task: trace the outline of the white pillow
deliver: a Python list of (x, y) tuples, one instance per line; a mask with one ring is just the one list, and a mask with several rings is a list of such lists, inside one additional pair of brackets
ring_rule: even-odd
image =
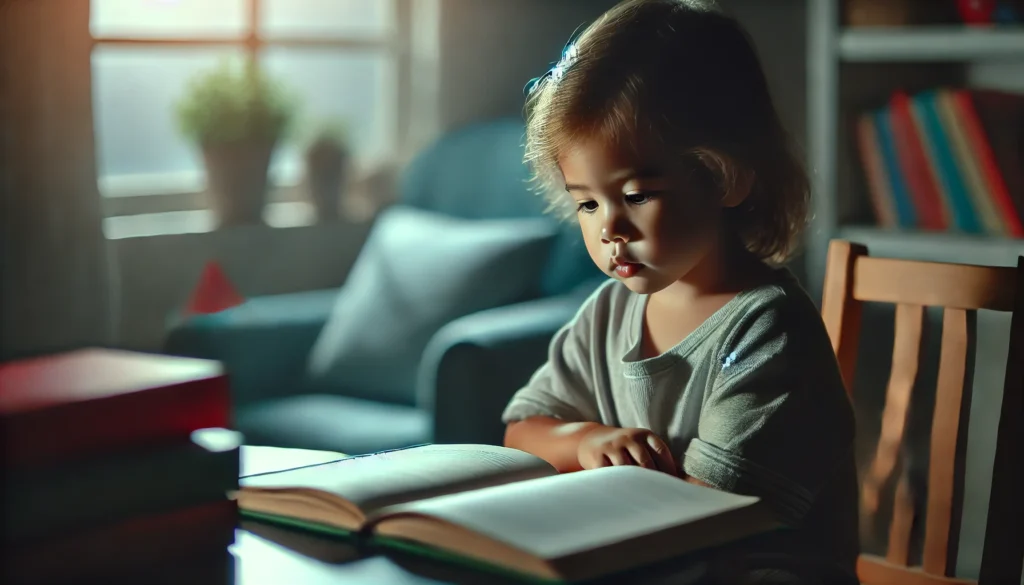
[(465, 315), (536, 296), (557, 230), (553, 221), (545, 218), (468, 220), (397, 205), (381, 213), (339, 294), (332, 313), (312, 349), (307, 369), (314, 387), (343, 388), (348, 395), (410, 404), (414, 402), (416, 372), (423, 350), (435, 332), (450, 321)]

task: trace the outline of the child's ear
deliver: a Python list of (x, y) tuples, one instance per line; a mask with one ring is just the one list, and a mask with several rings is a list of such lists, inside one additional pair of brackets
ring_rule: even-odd
[(729, 208), (733, 208), (737, 207), (743, 203), (749, 195), (753, 187), (755, 176), (753, 171), (746, 169), (737, 169), (730, 174), (732, 180), (727, 182), (722, 202), (723, 207)]
[(748, 196), (753, 188), (755, 175), (752, 171), (741, 167), (734, 159), (720, 152), (708, 150), (701, 150), (698, 154), (699, 159), (707, 166), (714, 176), (717, 187), (722, 198), (721, 203), (723, 207), (730, 208), (736, 207), (742, 204)]

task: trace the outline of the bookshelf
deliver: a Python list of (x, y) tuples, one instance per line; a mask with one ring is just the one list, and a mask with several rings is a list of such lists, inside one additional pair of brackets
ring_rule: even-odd
[[(1024, 65), (1024, 26), (967, 27), (954, 25), (927, 25), (900, 27), (842, 27), (842, 0), (807, 0), (807, 132), (806, 149), (813, 187), (812, 222), (807, 235), (805, 265), (808, 286), (814, 298), (820, 298), (828, 242), (835, 237), (849, 239), (868, 245), (873, 253), (926, 260), (975, 263), (1015, 264), (1017, 255), (1024, 254), (1024, 241), (954, 233), (901, 231), (875, 228), (851, 135), (852, 118), (861, 110), (881, 106), (893, 90), (901, 88), (913, 92), (936, 86), (971, 84), (979, 76), (974, 72), (1002, 64)], [(988, 79), (999, 78), (1002, 73), (988, 74)], [(1014, 74), (1024, 78), (1024, 66)]]

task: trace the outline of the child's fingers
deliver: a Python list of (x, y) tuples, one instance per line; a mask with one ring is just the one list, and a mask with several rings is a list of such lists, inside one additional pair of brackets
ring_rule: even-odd
[(658, 468), (648, 448), (640, 443), (632, 442), (627, 447), (628, 451), (632, 458), (638, 466), (650, 469), (657, 470)]
[(622, 448), (611, 448), (605, 453), (605, 457), (610, 461), (611, 465), (618, 466), (633, 464), (632, 459), (626, 450)]
[(667, 473), (674, 475), (678, 475), (676, 465), (669, 448), (660, 438), (653, 434), (647, 436), (647, 442), (654, 456), (658, 469)]

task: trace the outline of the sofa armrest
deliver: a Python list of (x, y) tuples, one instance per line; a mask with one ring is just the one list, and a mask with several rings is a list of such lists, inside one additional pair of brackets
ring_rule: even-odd
[(250, 298), (242, 305), (214, 314), (193, 316), (173, 323), (165, 340), (164, 351), (170, 354), (217, 360), (223, 363), (230, 378), (233, 401), (235, 407), (267, 398), (286, 395), (299, 391), (304, 379), (308, 354), (331, 312), (337, 295), (337, 288)]
[(526, 383), (539, 366), (546, 360), (550, 341), (556, 331), (573, 318), (586, 296), (577, 293), (510, 305), (473, 314), (449, 323), (434, 336), (425, 351), (418, 375), (417, 404), (432, 413), (434, 430), (433, 441), (440, 443), (502, 444), (505, 427), (500, 419), (503, 410), (513, 394)]

